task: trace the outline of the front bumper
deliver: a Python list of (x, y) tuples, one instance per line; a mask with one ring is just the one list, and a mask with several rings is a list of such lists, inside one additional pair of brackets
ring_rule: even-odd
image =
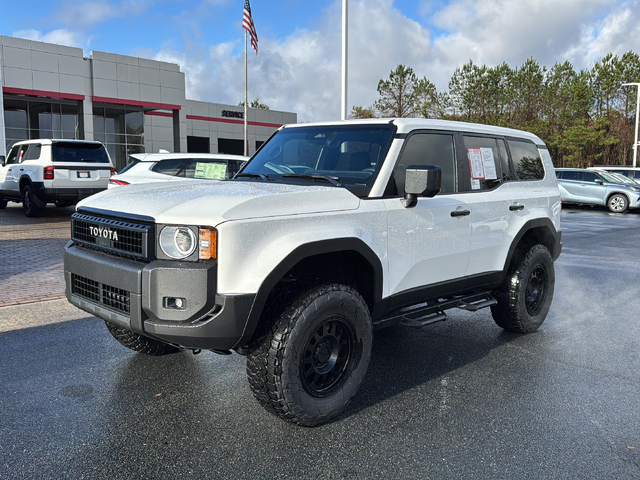
[[(149, 263), (142, 263), (109, 255), (77, 246), (70, 242), (65, 248), (64, 265), (67, 298), (73, 305), (98, 317), (137, 333), (158, 339), (185, 348), (221, 350), (228, 350), (237, 346), (243, 335), (255, 295), (224, 296), (216, 294), (217, 278), (217, 265), (213, 263), (200, 263), (156, 260)], [(186, 300), (182, 309), (171, 308), (166, 299), (172, 298), (182, 298)]]

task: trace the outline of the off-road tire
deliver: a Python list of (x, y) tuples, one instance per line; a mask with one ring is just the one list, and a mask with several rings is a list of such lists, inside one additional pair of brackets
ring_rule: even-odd
[[(372, 340), (372, 328), (369, 309), (361, 296), (353, 288), (340, 284), (325, 284), (314, 286), (294, 295), (294, 290), (285, 291), (267, 306), (261, 320), (269, 325), (264, 335), (256, 339), (247, 358), (247, 374), (250, 387), (255, 397), (266, 410), (289, 422), (311, 427), (327, 421), (343, 411), (354, 397), (363, 381), (370, 360)], [(323, 354), (323, 348), (325, 353), (334, 351), (335, 366), (325, 373), (328, 386), (324, 393), (309, 383), (310, 370), (309, 359), (321, 364), (323, 360), (317, 358)], [(333, 350), (329, 347), (332, 334), (340, 338), (333, 345)], [(316, 350), (312, 356), (309, 352), (312, 348)], [(348, 347), (341, 346), (345, 336), (345, 343)]]
[(30, 218), (37, 217), (41, 216), (44, 211), (44, 207), (39, 206), (36, 198), (34, 189), (31, 185), (27, 185), (23, 188), (22, 195), (22, 199), (23, 209), (25, 216)]
[(5, 200), (1, 200), (0, 198), (0, 210), (5, 209), (7, 206), (8, 202)]
[(508, 272), (502, 284), (494, 293), (498, 303), (491, 307), (492, 316), (497, 325), (508, 331), (520, 333), (530, 333), (536, 331), (542, 324), (546, 318), (553, 299), (555, 276), (553, 259), (548, 249), (542, 245), (536, 245), (525, 252), (516, 253)]
[(629, 206), (629, 202), (627, 197), (622, 194), (613, 194), (608, 198), (607, 202), (607, 206), (609, 210), (613, 213), (623, 213), (627, 211)]
[(105, 321), (106, 326), (113, 337), (122, 345), (136, 352), (154, 356), (160, 356), (179, 352), (180, 349), (171, 345), (143, 336), (121, 327), (117, 326), (112, 323)]

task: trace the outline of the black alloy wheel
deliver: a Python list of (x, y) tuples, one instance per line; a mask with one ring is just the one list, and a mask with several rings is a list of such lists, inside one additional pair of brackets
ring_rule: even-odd
[(342, 316), (333, 316), (326, 319), (311, 335), (307, 342), (304, 352), (300, 375), (303, 386), (308, 393), (317, 397), (323, 397), (329, 395), (340, 387), (347, 375), (356, 345), (353, 330)]
[(548, 282), (548, 277), (544, 265), (538, 264), (531, 272), (527, 281), (526, 292), (526, 309), (530, 316), (534, 316), (539, 313), (544, 302), (544, 298), (547, 290)]

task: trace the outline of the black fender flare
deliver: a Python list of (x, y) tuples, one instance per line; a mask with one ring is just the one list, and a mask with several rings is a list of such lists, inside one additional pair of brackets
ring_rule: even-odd
[(325, 240), (304, 244), (296, 248), (275, 267), (262, 283), (254, 300), (241, 338), (234, 348), (247, 344), (255, 332), (267, 300), (274, 287), (296, 264), (306, 258), (322, 254), (352, 251), (359, 253), (371, 265), (375, 272), (374, 285), (374, 310), (371, 316), (375, 318), (383, 309), (382, 295), (383, 287), (383, 270), (381, 260), (375, 253), (363, 240), (354, 237), (342, 238)]
[(561, 231), (557, 231), (552, 221), (547, 217), (542, 217), (544, 218), (533, 219), (526, 222), (515, 237), (511, 244), (503, 269), (502, 276), (504, 278), (510, 266), (515, 251), (525, 234), (534, 229), (541, 227), (547, 229), (554, 239), (552, 248), (550, 252), (554, 261), (559, 257), (562, 248), (561, 235)]

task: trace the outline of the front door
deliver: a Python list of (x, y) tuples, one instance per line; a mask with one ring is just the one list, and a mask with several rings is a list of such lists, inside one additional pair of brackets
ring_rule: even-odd
[[(419, 294), (420, 289), (464, 277), (469, 257), (470, 239), (470, 207), (464, 201), (464, 195), (457, 193), (456, 165), (453, 133), (428, 133), (414, 133), (407, 138), (400, 157), (394, 169), (384, 202), (388, 218), (388, 259), (389, 267), (388, 286), (391, 296), (414, 290)], [(403, 206), (401, 200), (404, 195), (404, 180), (406, 168), (413, 165), (438, 165), (443, 169), (442, 192), (433, 198), (419, 198), (416, 206), (407, 209)]]

